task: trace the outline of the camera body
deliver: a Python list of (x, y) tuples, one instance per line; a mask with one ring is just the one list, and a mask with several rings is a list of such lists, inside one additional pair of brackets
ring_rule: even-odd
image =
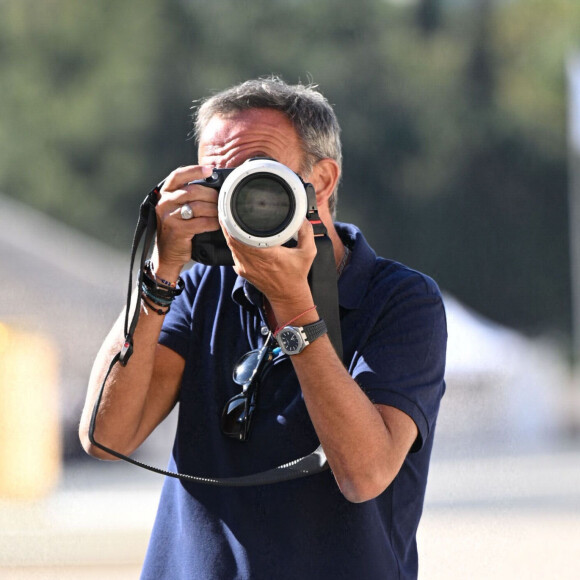
[[(315, 191), (312, 185), (303, 181), (299, 176), (283, 164), (268, 158), (251, 158), (235, 169), (215, 169), (210, 177), (203, 180), (197, 180), (190, 183), (213, 188), (219, 192), (218, 201), (218, 215), (221, 222), (232, 237), (248, 245), (256, 247), (270, 247), (289, 243), (296, 235), (305, 217), (318, 220)], [(233, 265), (233, 259), (221, 229), (196, 235), (192, 241), (192, 259), (205, 265)]]

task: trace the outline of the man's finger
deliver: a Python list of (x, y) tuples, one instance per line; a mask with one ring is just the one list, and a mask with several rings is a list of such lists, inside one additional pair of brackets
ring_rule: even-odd
[(162, 192), (169, 191), (174, 191), (183, 187), (193, 181), (207, 178), (212, 174), (214, 167), (205, 165), (201, 166), (197, 165), (191, 165), (177, 168), (167, 177), (162, 188)]

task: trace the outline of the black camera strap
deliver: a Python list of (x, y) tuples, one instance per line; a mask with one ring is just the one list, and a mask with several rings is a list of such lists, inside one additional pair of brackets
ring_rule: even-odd
[(342, 342), (339, 312), (337, 274), (333, 245), (324, 225), (321, 220), (317, 219), (312, 221), (317, 249), (317, 253), (308, 277), (314, 302), (320, 315), (326, 322), (329, 338), (338, 356), (342, 361)]
[[(328, 469), (325, 453), (320, 445), (308, 455), (268, 470), (246, 476), (222, 478), (211, 478), (169, 471), (149, 465), (112, 449), (95, 440), (95, 429), (99, 410), (106, 383), (112, 369), (118, 363), (124, 366), (128, 363), (133, 351), (133, 335), (137, 326), (141, 307), (138, 294), (133, 301), (133, 272), (137, 254), (143, 238), (143, 245), (139, 261), (138, 280), (138, 288), (142, 288), (144, 264), (152, 250), (157, 225), (155, 210), (163, 181), (146, 196), (141, 205), (132, 245), (124, 329), (125, 340), (122, 348), (112, 359), (102, 383), (92, 412), (88, 435), (91, 444), (113, 456), (137, 466), (162, 475), (188, 481), (223, 487), (241, 487), (268, 484), (291, 480), (322, 472)], [(309, 279), (315, 303), (329, 330), (329, 337), (342, 360), (342, 345), (338, 305), (338, 294), (333, 246), (325, 228), (316, 211), (308, 217), (313, 226), (317, 250), (317, 254), (309, 275)]]

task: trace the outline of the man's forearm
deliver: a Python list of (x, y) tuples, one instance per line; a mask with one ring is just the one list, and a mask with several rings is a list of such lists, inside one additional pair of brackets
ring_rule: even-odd
[(397, 474), (417, 434), (416, 426), (409, 417), (396, 409), (385, 407), (385, 415), (378, 406), (374, 405), (356, 382), (350, 376), (336, 355), (328, 337), (324, 336), (311, 344), (301, 354), (291, 357), (300, 383), (308, 411), (337, 482), (342, 492), (349, 501), (359, 502), (374, 498), (385, 490)]
[[(98, 442), (121, 453), (128, 454), (135, 450), (170, 410), (175, 399), (177, 386), (172, 377), (164, 377), (158, 381), (153, 381), (156, 366), (163, 363), (160, 361), (158, 339), (164, 316), (142, 308), (138, 325), (134, 335), (134, 347), (133, 354), (125, 368), (118, 362), (112, 369), (105, 385), (97, 419), (94, 436)], [(112, 457), (90, 443), (89, 438), (90, 422), (96, 400), (111, 361), (116, 353), (120, 351), (124, 343), (123, 328), (124, 313), (118, 320), (104, 342), (98, 354), (92, 369), (86, 401), (81, 420), (80, 435), (83, 446), (88, 453), (103, 458), (112, 459)]]

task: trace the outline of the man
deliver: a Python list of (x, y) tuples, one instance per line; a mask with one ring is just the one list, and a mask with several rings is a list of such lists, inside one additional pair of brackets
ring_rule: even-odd
[[(209, 98), (197, 111), (198, 165), (178, 168), (164, 182), (157, 208), (158, 238), (154, 261), (147, 275), (159, 283), (166, 301), (144, 289), (141, 317), (134, 336), (134, 353), (126, 368), (116, 365), (106, 385), (95, 434), (98, 441), (127, 455), (135, 450), (179, 401), (179, 419), (170, 469), (208, 477), (231, 477), (263, 471), (310, 453), (321, 442), (331, 470), (291, 481), (250, 487), (219, 488), (167, 478), (142, 575), (143, 579), (270, 579), (363, 579), (416, 578), (417, 570), (416, 531), (421, 514), (437, 412), (444, 391), (445, 315), (439, 291), (432, 279), (392, 261), (377, 258), (357, 228), (332, 221), (341, 167), (339, 127), (331, 106), (313, 87), (290, 86), (274, 78), (247, 82)], [(297, 247), (253, 248), (225, 234), (235, 262), (235, 267), (195, 265), (182, 275), (185, 289), (174, 301), (172, 290), (191, 254), (191, 238), (219, 228), (216, 190), (190, 183), (209, 176), (214, 168), (234, 168), (253, 157), (274, 158), (314, 185), (320, 216), (332, 241), (337, 272), (344, 360), (340, 361), (326, 333), (294, 355), (277, 354), (263, 374), (248, 441), (237, 441), (224, 435), (219, 424), (224, 403), (241, 391), (231, 374), (237, 360), (249, 350), (262, 348), (267, 333), (287, 324), (304, 327), (320, 320), (307, 279), (316, 251), (312, 227), (306, 219), (299, 231)], [(97, 392), (109, 362), (124, 342), (119, 322), (107, 338), (95, 362), (79, 433), (86, 451), (100, 458), (112, 458), (88, 441), (89, 423)]]

